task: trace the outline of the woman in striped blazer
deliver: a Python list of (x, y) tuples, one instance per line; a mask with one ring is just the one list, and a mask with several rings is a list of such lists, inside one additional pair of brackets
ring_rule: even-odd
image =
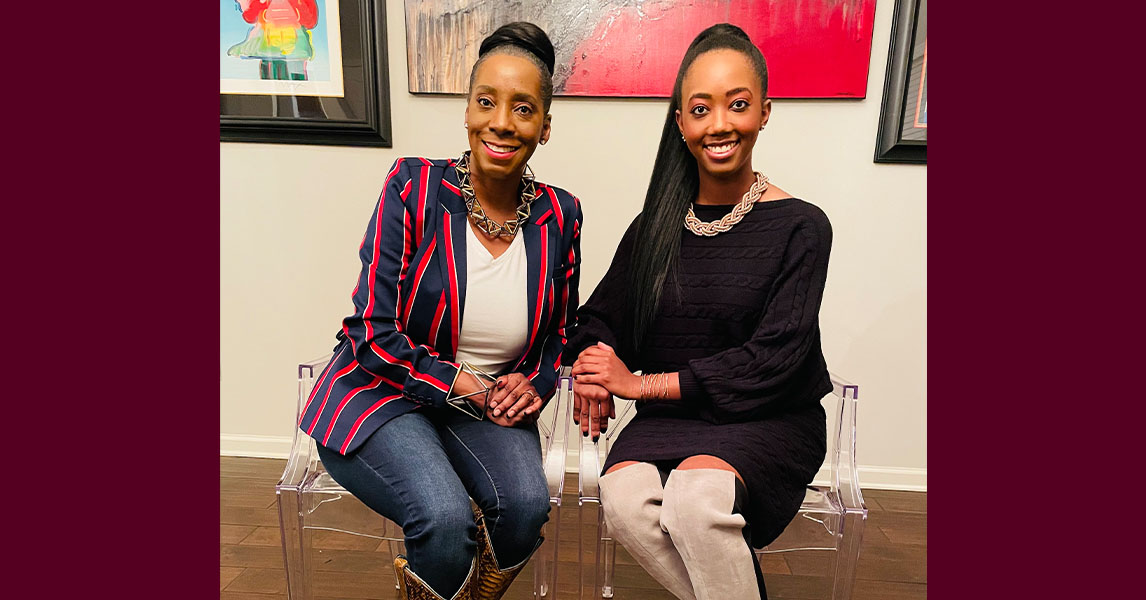
[[(562, 189), (534, 181), (526, 165), (536, 147), (549, 139), (554, 49), (545, 33), (530, 23), (512, 23), (484, 39), (471, 75), (465, 121), (470, 149), (457, 159), (402, 158), (391, 167), (359, 252), (363, 267), (353, 294), (354, 314), (344, 319), (332, 361), (319, 378), (298, 425), (318, 442), (319, 455), (331, 476), (371, 508), (404, 527), (407, 554), (394, 560), (405, 598), (499, 598), (540, 543), (540, 528), (548, 517), (548, 492), (542, 468), (536, 417), (555, 388), (560, 359), (578, 303), (580, 209), (578, 200)], [(497, 376), (495, 381), (481, 379), (481, 370)], [(472, 512), (470, 497), (481, 511)]]

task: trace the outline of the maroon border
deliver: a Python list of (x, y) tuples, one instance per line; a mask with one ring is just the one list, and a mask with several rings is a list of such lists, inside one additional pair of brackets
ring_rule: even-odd
[[(1104, 127), (1105, 115), (1119, 114), (1118, 107), (1100, 108), (1092, 91), (1098, 82), (1117, 81), (1133, 68), (1119, 62), (1140, 55), (1137, 17), (1125, 12), (1113, 21), (1101, 11), (1073, 11), (1035, 16), (1024, 5), (939, 3), (930, 7), (930, 36), (938, 45), (929, 58), (941, 76), (929, 82), (938, 119), (929, 144), (928, 229), (928, 597), (936, 600), (978, 598), (1112, 598), (1133, 595), (1140, 561), (1137, 472), (1129, 463), (1141, 452), (1142, 409), (1135, 379), (1141, 371), (1142, 259), (1142, 191), (1121, 188), (1141, 172), (1139, 127)], [(1009, 118), (1021, 106), (1022, 119)], [(1069, 32), (1069, 42), (1053, 32)]]
[(11, 17), (4, 44), (24, 57), (10, 62), (6, 78), (20, 85), (5, 92), (5, 180), (4, 255), (15, 276), (6, 276), (5, 363), (10, 369), (5, 388), (9, 442), (5, 540), (18, 545), (17, 570), (4, 580), (6, 598), (129, 596), (198, 600), (216, 597), (218, 553), (219, 257), (217, 68), (212, 60), (217, 18), (213, 10), (195, 11), (180, 3), (140, 5), (109, 16), (107, 3), (73, 3), (50, 15), (45, 4)]
[[(161, 5), (124, 11), (112, 18), (78, 2), (64, 19), (9, 30), (6, 41), (11, 48), (37, 48), (37, 62), (14, 65), (31, 95), (7, 96), (7, 219), (2, 243), (10, 270), (5, 329), (11, 449), (8, 535), (29, 551), (5, 589), (13, 597), (107, 593), (197, 599), (216, 597), (218, 528), (218, 171), (217, 70), (211, 52), (159, 53), (174, 38), (188, 46), (214, 47), (215, 13)], [(1141, 194), (1117, 189), (1115, 173), (1136, 174), (1136, 137), (1121, 127), (1092, 132), (1096, 117), (1080, 105), (1079, 83), (1123, 80), (1118, 64), (1042, 46), (1053, 31), (1069, 31), (1071, 48), (1100, 47), (1105, 56), (1136, 56), (1135, 35), (1115, 32), (1106, 12), (1093, 11), (1094, 27), (1077, 22), (1089, 14), (1066, 10), (1072, 25), (1033, 24), (1027, 6), (991, 3), (988, 17), (959, 3), (936, 3), (929, 26), (939, 46), (929, 58), (946, 75), (931, 82), (939, 116), (928, 172), (928, 344), (929, 598), (1114, 597), (1125, 592), (1113, 575), (1133, 575), (1136, 537), (1137, 497), (1117, 459), (1134, 456), (1138, 407), (1132, 386), (1141, 345), (1121, 340), (1142, 312), (1135, 271), (1117, 260), (1140, 255)], [(98, 57), (77, 56), (75, 44), (40, 44), (49, 32), (52, 39), (98, 41)], [(1013, 121), (1002, 98), (1022, 105), (1024, 120)]]
[[(987, 125), (980, 120), (990, 111), (959, 111), (966, 103), (982, 101), (982, 92), (1002, 74), (979, 66), (994, 64), (998, 48), (946, 42), (969, 22), (942, 2), (930, 7), (930, 38), (936, 41), (936, 51), (929, 59), (951, 76), (930, 81), (930, 111), (940, 115), (928, 146), (927, 237), (928, 522), (927, 593), (930, 600), (963, 600), (970, 598), (1038, 597), (994, 592), (1012, 574), (1029, 570), (1035, 565), (1023, 564), (1026, 552), (1002, 549), (1006, 545), (1026, 547), (1027, 531), (1039, 527), (1026, 517), (1027, 501), (1013, 508), (1006, 507), (1010, 491), (1027, 475), (1014, 468), (1013, 455), (1000, 455), (1001, 446), (1014, 447), (1023, 434), (1014, 424), (1021, 422), (1021, 414), (1037, 404), (1036, 394), (1025, 395), (1016, 384), (1031, 366), (1004, 336), (1015, 329), (1005, 322), (1015, 316), (1014, 263), (1006, 257), (1029, 235), (1021, 224), (1027, 207), (1013, 195), (1015, 185), (999, 172), (1019, 153), (1006, 153), (1005, 160), (993, 160), (1003, 149), (984, 150), (986, 139), (977, 139)], [(1012, 544), (998, 541), (1009, 516), (1025, 530)], [(1011, 554), (1004, 568), (991, 568), (992, 561), (983, 556), (1002, 552)], [(943, 60), (958, 45), (959, 60)], [(999, 510), (1007, 516), (994, 516), (991, 510)]]

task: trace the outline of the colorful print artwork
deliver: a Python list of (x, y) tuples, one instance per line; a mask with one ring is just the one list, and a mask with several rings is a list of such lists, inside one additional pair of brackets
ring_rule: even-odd
[(340, 38), (337, 0), (220, 0), (221, 10), (220, 62), (221, 93), (343, 97)]
[(916, 20), (912, 37), (912, 44), (904, 106), (904, 119), (901, 128), (901, 137), (905, 140), (919, 140), (926, 141), (927, 124), (927, 38), (926, 31), (927, 1), (923, 0), (917, 5)]
[(926, 40), (924, 40), (924, 52), (919, 85), (916, 97), (916, 107), (914, 125), (917, 128), (927, 128), (927, 61)]
[(768, 58), (770, 75), (769, 96), (776, 98), (865, 98), (876, 0), (594, 0), (524, 0), (513, 2), (494, 0), (405, 0), (409, 86), (412, 93), (465, 93), (468, 74), (481, 39), (502, 24), (518, 20), (532, 21), (547, 31), (555, 46), (557, 57), (553, 88), (556, 95), (577, 96), (665, 97), (669, 96), (678, 66), (690, 41), (707, 26), (726, 21), (743, 28)]

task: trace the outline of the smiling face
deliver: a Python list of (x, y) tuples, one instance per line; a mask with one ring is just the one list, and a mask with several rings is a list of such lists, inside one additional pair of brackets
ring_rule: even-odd
[(496, 54), (485, 59), (475, 72), (466, 110), (472, 169), (478, 177), (491, 179), (520, 178), (528, 161), (538, 144), (548, 140), (550, 129), (550, 116), (546, 114), (542, 100), (541, 77), (537, 67), (527, 59), (507, 54)]
[(751, 154), (759, 132), (768, 119), (771, 103), (763, 94), (760, 81), (749, 58), (738, 51), (727, 49), (708, 51), (697, 57), (687, 70), (681, 86), (681, 109), (676, 112), (676, 120), (689, 150), (696, 159), (700, 173), (717, 179), (752, 178)]

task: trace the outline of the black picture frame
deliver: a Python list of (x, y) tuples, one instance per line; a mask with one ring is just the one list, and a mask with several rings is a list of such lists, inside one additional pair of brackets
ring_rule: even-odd
[(220, 140), (226, 142), (243, 142), (392, 147), (386, 32), (385, 0), (339, 0), (344, 97), (293, 96), (252, 94), (220, 94)]
[[(891, 40), (876, 142), (874, 163), (904, 163), (927, 164), (926, 112), (926, 0), (896, 0), (891, 33)], [(922, 98), (923, 125), (918, 127), (917, 118)]]

